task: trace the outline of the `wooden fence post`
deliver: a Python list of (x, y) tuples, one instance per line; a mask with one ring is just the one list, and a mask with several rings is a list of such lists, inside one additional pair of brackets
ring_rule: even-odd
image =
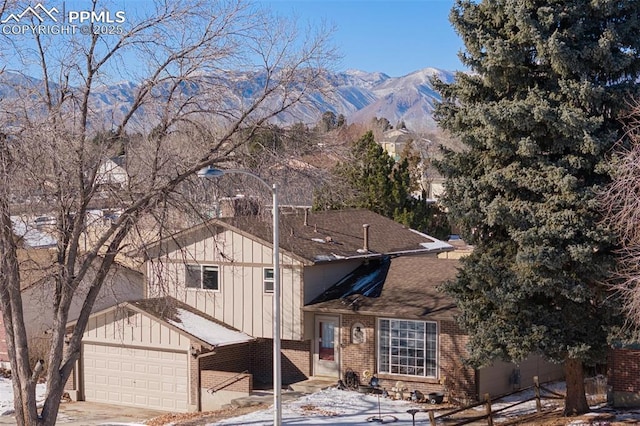
[(534, 383), (535, 392), (536, 404), (536, 409), (539, 414), (542, 410), (542, 408), (540, 396), (540, 390), (539, 377), (535, 375), (533, 379)]
[(486, 406), (487, 420), (487, 425), (489, 426), (493, 426), (492, 410), (491, 405), (490, 395), (487, 393), (485, 395)]
[(430, 411), (428, 412), (430, 424), (432, 426), (436, 426), (436, 423), (434, 411)]

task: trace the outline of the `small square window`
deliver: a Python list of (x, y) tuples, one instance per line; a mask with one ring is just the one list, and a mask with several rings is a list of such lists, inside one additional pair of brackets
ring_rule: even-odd
[(273, 268), (264, 268), (263, 271), (263, 284), (264, 292), (267, 293), (273, 293), (274, 291), (274, 272)]
[(220, 289), (219, 284), (219, 280), (218, 267), (209, 265), (202, 266), (200, 265), (185, 265), (185, 284), (186, 288), (210, 290), (218, 291)]
[(185, 282), (187, 288), (201, 288), (201, 269), (200, 265), (186, 265)]

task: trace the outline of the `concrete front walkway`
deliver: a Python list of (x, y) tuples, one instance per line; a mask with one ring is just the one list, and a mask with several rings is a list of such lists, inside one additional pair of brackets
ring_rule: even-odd
[[(109, 424), (136, 423), (143, 424), (146, 420), (168, 413), (163, 411), (140, 408), (120, 406), (81, 401), (79, 402), (64, 402), (61, 404), (56, 425), (81, 426), (92, 426), (97, 425), (108, 426)], [(0, 416), (0, 425), (15, 425), (16, 423), (14, 416), (11, 415), (7, 416)]]

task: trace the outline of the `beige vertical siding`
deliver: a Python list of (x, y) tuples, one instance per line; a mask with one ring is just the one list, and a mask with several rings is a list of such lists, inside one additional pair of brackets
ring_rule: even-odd
[(310, 266), (304, 269), (304, 303), (310, 302), (359, 266), (362, 262), (360, 259), (341, 262), (332, 262), (328, 264), (321, 264)]
[[(482, 399), (484, 394), (488, 393), (493, 396), (507, 393), (520, 388), (525, 388), (533, 385), (533, 377), (538, 376), (541, 383), (562, 379), (564, 376), (563, 365), (547, 362), (539, 355), (533, 354), (518, 364), (496, 361), (493, 365), (478, 370), (479, 398)], [(515, 369), (519, 369), (520, 375), (520, 382), (519, 386), (510, 383), (510, 377)]]
[[(272, 266), (272, 248), (232, 231), (226, 231), (188, 245), (181, 250), (176, 250), (168, 253), (160, 259), (147, 262), (148, 291), (149, 297), (172, 296), (254, 337), (269, 338), (273, 336), (272, 322), (273, 316), (273, 295), (263, 292), (263, 268)], [(281, 252), (281, 286), (282, 338), (295, 340), (302, 339), (302, 263)], [(185, 271), (184, 263), (195, 263), (219, 266), (220, 291), (187, 289), (184, 287)]]
[(161, 324), (148, 316), (138, 313), (127, 315), (124, 309), (112, 309), (101, 314), (90, 317), (87, 328), (83, 336), (83, 342), (93, 342), (120, 345), (127, 345), (143, 347), (161, 348), (165, 350), (188, 350), (190, 346), (190, 340), (169, 327)]

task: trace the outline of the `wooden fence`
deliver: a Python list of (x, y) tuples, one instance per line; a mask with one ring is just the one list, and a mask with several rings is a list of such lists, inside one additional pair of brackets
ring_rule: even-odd
[[(434, 410), (420, 410), (428, 412), (430, 426), (436, 426), (438, 420), (445, 422), (450, 426), (460, 426), (484, 420), (486, 420), (488, 426), (494, 426), (493, 416), (497, 414), (522, 404), (535, 400), (537, 413), (542, 413), (541, 394), (541, 390), (545, 391), (545, 399), (563, 399), (564, 395), (559, 394), (540, 385), (538, 377), (535, 376), (533, 386), (515, 391), (495, 398), (495, 400), (501, 399), (511, 395), (525, 391), (530, 389), (534, 389), (534, 396), (525, 400), (521, 400), (507, 406), (502, 407), (496, 410), (492, 408), (492, 401), (489, 394), (484, 394), (484, 401), (458, 408), (436, 416)], [(455, 416), (465, 411), (478, 407), (483, 405), (485, 406), (485, 414), (469, 417), (457, 420)], [(415, 410), (412, 414), (415, 425)]]

